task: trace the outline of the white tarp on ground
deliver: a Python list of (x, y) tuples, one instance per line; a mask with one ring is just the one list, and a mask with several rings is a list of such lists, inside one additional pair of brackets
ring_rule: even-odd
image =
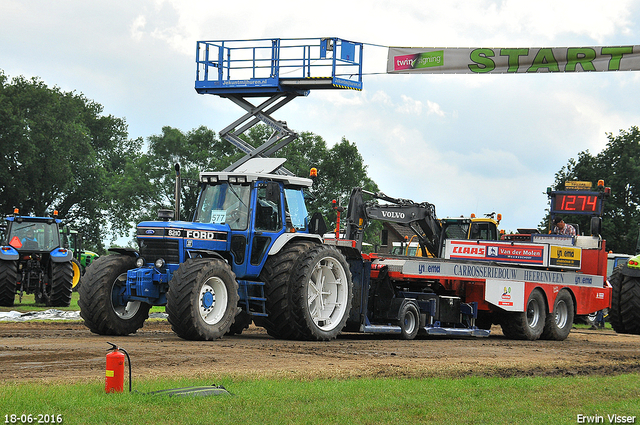
[[(82, 320), (79, 311), (65, 311), (53, 309), (42, 311), (35, 311), (23, 313), (15, 311), (4, 312), (0, 312), (0, 321), (17, 321), (40, 320)], [(166, 313), (152, 313), (148, 316), (151, 318), (165, 318), (167, 317)]]

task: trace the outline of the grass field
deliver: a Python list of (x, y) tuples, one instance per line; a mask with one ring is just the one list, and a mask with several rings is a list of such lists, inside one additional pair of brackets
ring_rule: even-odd
[[(241, 379), (213, 375), (210, 371), (203, 371), (202, 379), (160, 380), (136, 376), (134, 368), (133, 393), (104, 394), (104, 381), (100, 379), (70, 384), (62, 382), (3, 382), (0, 386), (0, 420), (8, 423), (122, 424), (345, 424), (391, 424), (395, 423), (458, 424), (564, 424), (587, 423), (640, 423), (640, 375), (509, 378), (413, 379), (379, 378), (307, 380)], [(232, 396), (190, 397), (171, 397), (146, 394), (158, 390), (191, 386), (211, 385), (222, 384), (231, 392)], [(32, 296), (25, 296), (20, 304), (0, 310), (30, 311), (48, 309), (34, 304)], [(71, 306), (61, 310), (77, 310), (78, 295), (74, 292)], [(164, 307), (154, 307), (154, 311), (164, 311)]]
[(601, 416), (603, 423), (609, 423), (608, 416), (640, 417), (640, 375), (620, 375), (604, 377), (516, 378), (413, 379), (366, 379), (295, 381), (289, 380), (259, 380), (233, 381), (222, 378), (216, 382), (224, 385), (232, 394), (206, 397), (173, 397), (145, 394), (152, 391), (196, 385), (212, 385), (213, 381), (172, 381), (146, 380), (134, 381), (134, 393), (105, 394), (103, 381), (78, 384), (4, 384), (0, 390), (0, 412), (5, 423), (17, 423), (31, 415), (36, 424), (38, 415), (52, 423), (60, 418), (65, 424), (315, 424), (390, 424), (394, 423), (473, 424), (579, 424), (579, 415), (596, 418)]

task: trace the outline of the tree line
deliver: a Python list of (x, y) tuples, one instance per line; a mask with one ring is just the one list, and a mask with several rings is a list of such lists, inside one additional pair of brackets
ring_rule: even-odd
[[(9, 215), (18, 207), (21, 215), (51, 216), (56, 209), (63, 223), (84, 234), (85, 247), (103, 254), (105, 241), (132, 236), (137, 223), (144, 220), (155, 220), (159, 209), (173, 209), (175, 178), (174, 163), (180, 163), (183, 188), (181, 195), (181, 219), (191, 219), (196, 206), (199, 172), (205, 170), (220, 171), (244, 155), (229, 143), (220, 139), (214, 131), (203, 126), (186, 132), (167, 126), (162, 128), (160, 134), (129, 140), (125, 119), (103, 114), (103, 106), (75, 92), (65, 92), (57, 87), (49, 87), (39, 78), (15, 77), (11, 80), (0, 70), (0, 215)], [(318, 176), (310, 192), (309, 210), (323, 212), (329, 226), (336, 221), (331, 199), (347, 201), (352, 187), (358, 186), (376, 192), (378, 186), (367, 176), (367, 168), (355, 145), (344, 138), (329, 149), (323, 138), (310, 132), (305, 132), (277, 154), (288, 159), (284, 166), (299, 176), (308, 176), (312, 167), (318, 168)], [(260, 124), (241, 137), (254, 146), (258, 146), (269, 138), (271, 130)]]
[[(570, 158), (565, 166), (555, 174), (554, 185), (557, 190), (562, 190), (566, 181), (588, 181), (594, 183), (600, 180), (604, 180), (606, 186), (611, 187), (611, 196), (605, 200), (602, 222), (602, 235), (606, 242), (607, 249), (618, 253), (635, 254), (638, 248), (640, 229), (640, 131), (637, 126), (633, 126), (628, 130), (620, 130), (619, 135), (607, 134), (608, 141), (605, 148), (599, 153), (594, 155), (587, 150), (578, 153), (577, 158)], [(564, 218), (566, 222), (572, 221), (578, 223), (581, 229), (589, 229), (589, 217), (584, 217), (573, 216)], [(548, 228), (548, 214), (539, 227)]]
[[(145, 138), (129, 139), (125, 119), (103, 114), (103, 106), (77, 92), (65, 92), (57, 87), (49, 87), (38, 78), (15, 77), (10, 80), (0, 69), (0, 214), (9, 215), (17, 207), (23, 215), (50, 216), (56, 209), (64, 223), (84, 234), (86, 248), (104, 253), (104, 242), (132, 234), (137, 222), (156, 219), (158, 209), (173, 209), (175, 176), (174, 163), (180, 163), (183, 183), (180, 214), (183, 219), (191, 219), (196, 205), (198, 173), (203, 170), (222, 170), (244, 155), (229, 143), (220, 139), (214, 131), (203, 126), (186, 132), (166, 125), (159, 133)], [(640, 221), (640, 132), (636, 126), (615, 136), (609, 133), (606, 149), (595, 155), (583, 150), (555, 174), (554, 187), (561, 190), (566, 180), (596, 181), (603, 178), (613, 194), (605, 203), (602, 234), (608, 248), (617, 252), (635, 253)], [(321, 136), (303, 131), (297, 139), (277, 153), (288, 160), (284, 165), (297, 176), (307, 176), (312, 167), (319, 169), (318, 177), (309, 192), (309, 212), (322, 211), (331, 229), (336, 217), (331, 202), (334, 198), (346, 204), (352, 187), (362, 187), (372, 192), (379, 189), (367, 173), (367, 168), (356, 146), (345, 138), (329, 148)], [(272, 129), (260, 124), (241, 137), (253, 146), (258, 146), (269, 139)], [(377, 245), (381, 225), (374, 222), (367, 233), (366, 240)], [(548, 231), (548, 212), (539, 226), (541, 231)], [(581, 229), (588, 228), (588, 219), (577, 217)]]

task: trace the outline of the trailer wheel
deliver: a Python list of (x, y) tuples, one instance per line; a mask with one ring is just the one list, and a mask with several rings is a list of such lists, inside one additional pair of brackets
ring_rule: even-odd
[(0, 306), (5, 306), (9, 307), (14, 305), (18, 276), (16, 261), (0, 260)]
[(575, 312), (573, 299), (568, 290), (561, 290), (558, 294), (554, 303), (553, 311), (546, 316), (545, 326), (540, 339), (563, 341), (562, 340), (566, 339), (573, 326), (574, 312)]
[(504, 314), (501, 320), (501, 326), (504, 334), (507, 338), (525, 340), (535, 340), (540, 337), (544, 329), (546, 317), (546, 310), (544, 297), (541, 291), (537, 289), (532, 291), (527, 301), (526, 307), (524, 312), (508, 312)]
[(319, 243), (302, 241), (293, 241), (285, 246), (276, 254), (268, 258), (261, 272), (260, 279), (265, 282), (266, 306), (268, 317), (253, 317), (256, 325), (264, 327), (270, 336), (281, 339), (301, 339), (294, 325), (294, 320), (292, 316), (289, 284), (294, 265), (303, 253)]
[(194, 258), (182, 263), (169, 283), (166, 310), (169, 322), (174, 332), (183, 339), (192, 340), (216, 340), (228, 332), (238, 312), (238, 284), (235, 279), (235, 275), (228, 264), (222, 260), (216, 259)]
[(79, 289), (79, 299), (80, 315), (84, 320), (84, 324), (94, 333), (102, 335), (127, 335), (135, 332), (142, 327), (148, 316), (150, 305), (142, 302), (129, 302), (125, 304), (119, 301), (124, 289), (128, 270), (135, 268), (135, 257), (120, 255), (109, 255), (98, 259), (88, 267), (83, 278), (83, 283)]
[(419, 327), (420, 319), (418, 309), (414, 302), (406, 302), (402, 308), (399, 315), (400, 319), (401, 337), (406, 340), (413, 340), (417, 336), (420, 326)]
[(74, 274), (72, 262), (51, 263), (51, 275), (49, 292), (45, 297), (46, 305), (53, 307), (68, 307), (70, 303), (73, 289), (72, 289)]
[(616, 268), (609, 280), (613, 288), (612, 295), (612, 302), (609, 314), (609, 319), (613, 328), (617, 333), (640, 334), (640, 279), (636, 277), (623, 275), (623, 266)]
[(294, 273), (291, 278), (292, 292), (292, 311), (294, 319), (294, 324), (298, 329), (301, 338), (307, 340), (330, 340), (336, 338), (346, 323), (351, 309), (352, 289), (352, 283), (350, 270), (345, 258), (336, 248), (328, 245), (318, 244), (303, 253), (293, 269)]

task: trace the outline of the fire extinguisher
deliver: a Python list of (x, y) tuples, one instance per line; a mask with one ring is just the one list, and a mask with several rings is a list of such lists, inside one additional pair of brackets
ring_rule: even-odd
[(129, 392), (131, 392), (131, 365), (129, 355), (127, 351), (110, 342), (106, 342), (112, 346), (106, 351), (110, 352), (106, 356), (106, 368), (105, 391), (106, 393), (117, 392), (123, 392), (124, 380), (124, 360), (126, 354), (127, 361), (129, 368)]

